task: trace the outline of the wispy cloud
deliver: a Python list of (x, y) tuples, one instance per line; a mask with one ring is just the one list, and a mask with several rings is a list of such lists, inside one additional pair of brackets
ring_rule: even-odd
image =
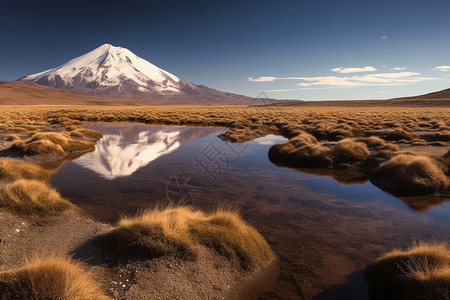
[(396, 67), (392, 68), (392, 70), (404, 70), (408, 68), (406, 67)]
[(268, 77), (259, 77), (255, 79), (251, 77), (248, 77), (249, 82), (250, 81), (257, 82), (270, 82), (275, 80), (284, 79), (284, 78)]
[(382, 38), (380, 39), (388, 39), (390, 37), (385, 35), (380, 37)]
[(276, 77), (264, 76), (256, 78), (248, 77), (248, 80), (254, 82), (271, 82), (277, 80), (301, 80), (305, 77)]
[(433, 69), (433, 70), (446, 72), (449, 71), (450, 71), (450, 66), (438, 66), (434, 68)]
[(279, 80), (296, 80), (301, 81), (295, 84), (301, 88), (298, 88), (268, 90), (271, 91), (292, 91), (302, 89), (318, 89), (342, 87), (349, 87), (372, 86), (381, 85), (385, 86), (394, 85), (399, 85), (437, 79), (438, 78), (420, 77), (421, 73), (407, 72), (394, 72), (392, 73), (377, 73), (358, 76), (343, 76), (345, 77), (331, 76), (305, 77), (263, 77), (253, 78), (249, 77), (249, 81), (264, 82)]
[(364, 67), (359, 67), (361, 68), (355, 67), (348, 68), (340, 67), (331, 69), (331, 71), (341, 73), (345, 73), (343, 74), (349, 73), (368, 72), (376, 71), (377, 69), (372, 66), (368, 66)]

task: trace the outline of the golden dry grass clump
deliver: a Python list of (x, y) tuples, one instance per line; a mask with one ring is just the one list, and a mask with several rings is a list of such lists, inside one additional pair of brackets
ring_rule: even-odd
[(45, 170), (39, 166), (34, 164), (25, 162), (18, 160), (6, 158), (0, 158), (0, 179), (10, 181), (21, 179), (31, 179), (43, 181), (49, 181), (49, 172)]
[(88, 141), (76, 140), (69, 138), (67, 134), (58, 133), (54, 132), (47, 132), (43, 133), (38, 133), (32, 136), (31, 140), (27, 142), (16, 142), (12, 147), (13, 150), (18, 150), (23, 152), (28, 155), (43, 154), (48, 154), (56, 156), (64, 156), (68, 154), (90, 151), (94, 149), (95, 147), (93, 143)]
[(335, 145), (332, 149), (333, 156), (336, 162), (349, 163), (357, 161), (361, 161), (366, 159), (371, 155), (366, 144), (361, 142), (358, 142), (352, 139), (344, 139)]
[(448, 243), (422, 243), (413, 246), (406, 250), (394, 250), (381, 256), (367, 266), (364, 271), (364, 275), (369, 285), (369, 295), (372, 300), (397, 299), (450, 299), (450, 249)]
[(30, 215), (34, 214), (39, 215), (45, 215), (54, 214), (69, 209), (73, 209), (80, 212), (82, 211), (70, 202), (61, 197), (61, 196), (58, 192), (42, 182), (34, 180), (25, 180), (21, 179), (7, 185), (0, 196), (0, 206), (20, 215)]
[(25, 143), (21, 141), (14, 144), (11, 148), (14, 151), (19, 151), (26, 155), (47, 154), (55, 156), (62, 157), (66, 155), (66, 153), (61, 146), (54, 143), (48, 140), (40, 140), (38, 141), (34, 141)]
[(94, 149), (94, 144), (91, 142), (71, 139), (65, 134), (58, 133), (54, 132), (48, 132), (44, 133), (40, 133), (36, 134), (32, 137), (31, 142), (36, 141), (48, 140), (57, 145), (61, 146), (66, 153), (80, 152), (84, 151), (88, 151)]
[(285, 163), (291, 165), (302, 167), (331, 167), (333, 164), (333, 159), (330, 147), (324, 147), (319, 145), (317, 139), (313, 136), (307, 133), (303, 133), (285, 143), (273, 145), (269, 150), (268, 154), (271, 161), (278, 163)]
[(450, 180), (434, 159), (424, 155), (416, 155), (402, 154), (393, 157), (389, 160), (381, 164), (380, 167), (371, 174), (371, 181), (376, 185), (387, 191), (397, 195), (405, 196), (414, 195), (424, 195), (448, 191), (450, 184)]
[(80, 129), (76, 129), (72, 131), (69, 132), (70, 136), (77, 137), (79, 138), (86, 137), (98, 139), (104, 136), (103, 135), (101, 132), (95, 130), (82, 128)]
[(16, 141), (20, 140), (20, 137), (16, 135), (12, 134), (11, 134), (7, 136), (6, 139), (8, 141)]
[(346, 163), (351, 163), (365, 160), (369, 157), (370, 153), (366, 144), (353, 139), (344, 139), (332, 146), (324, 146), (320, 145), (315, 137), (306, 133), (301, 133), (300, 135), (290, 140), (286, 143), (273, 145), (269, 150), (269, 158), (276, 163), (284, 163), (300, 167), (314, 167), (318, 168), (325, 167), (331, 167), (337, 164)]
[(244, 269), (249, 270), (261, 265), (267, 265), (272, 259), (272, 253), (268, 244), (258, 231), (242, 219), (236, 210), (226, 209), (219, 209), (212, 213), (206, 214), (188, 207), (170, 207), (165, 209), (157, 208), (148, 210), (135, 217), (121, 219), (116, 229), (98, 238), (95, 243), (103, 248), (111, 250), (122, 255), (132, 255), (144, 257), (156, 257), (171, 254), (188, 259), (196, 259), (198, 255), (196, 244), (201, 244), (212, 248), (225, 257), (237, 260)]
[(407, 141), (411, 141), (417, 139), (419, 139), (419, 135), (408, 132), (401, 128), (396, 128), (398, 129), (393, 130), (387, 133), (386, 140), (391, 141), (400, 141), (402, 140)]
[(20, 299), (41, 300), (104, 300), (111, 299), (103, 294), (100, 284), (94, 281), (91, 274), (85, 271), (78, 263), (66, 258), (53, 256), (45, 258), (37, 258), (26, 264), (23, 267), (6, 271), (0, 272), (0, 300)]
[(386, 141), (381, 138), (376, 136), (371, 136), (369, 137), (364, 137), (356, 138), (355, 141), (364, 143), (370, 148), (380, 148), (386, 145)]

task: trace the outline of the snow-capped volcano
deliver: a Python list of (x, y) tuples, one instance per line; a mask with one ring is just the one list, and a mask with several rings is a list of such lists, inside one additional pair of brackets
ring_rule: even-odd
[(187, 82), (139, 57), (127, 49), (120, 47), (116, 47), (109, 44), (105, 44), (86, 54), (71, 60), (63, 65), (46, 71), (21, 78), (19, 81), (30, 82), (53, 87), (68, 89), (87, 94), (105, 96), (120, 96), (124, 97), (143, 96), (151, 94), (197, 94), (202, 93), (202, 89), (210, 89)]

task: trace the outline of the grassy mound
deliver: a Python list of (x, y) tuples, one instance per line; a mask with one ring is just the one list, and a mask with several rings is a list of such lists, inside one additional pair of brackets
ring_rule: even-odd
[(94, 149), (94, 143), (86, 141), (76, 140), (69, 138), (65, 135), (60, 133), (50, 132), (45, 133), (40, 133), (36, 134), (32, 137), (31, 142), (38, 141), (46, 140), (50, 141), (56, 145), (61, 146), (66, 153), (80, 152), (92, 150)]
[(16, 135), (12, 134), (11, 134), (7, 136), (6, 139), (8, 141), (16, 141), (20, 140), (20, 137)]
[(401, 128), (397, 128), (397, 129), (390, 131), (387, 135), (385, 139), (389, 141), (402, 141), (400, 140), (411, 141), (416, 139), (420, 139), (420, 137), (416, 134), (410, 133)]
[(320, 145), (315, 137), (307, 133), (303, 133), (298, 136), (290, 140), (286, 143), (273, 145), (269, 150), (269, 156), (270, 160), (276, 163), (283, 163), (299, 167), (312, 167), (316, 168), (331, 167), (337, 164), (344, 163), (351, 163), (366, 160), (370, 154), (366, 144), (353, 139), (344, 139), (332, 146), (324, 146)]
[(92, 279), (91, 275), (83, 270), (80, 265), (68, 259), (53, 257), (36, 259), (28, 263), (23, 267), (7, 271), (0, 272), (0, 299), (5, 300), (17, 299), (54, 300), (83, 300), (87, 299), (98, 300), (105, 300), (110, 298), (105, 296), (101, 290), (100, 285)]
[(405, 251), (399, 250), (392, 251), (383, 255), (368, 265), (364, 271), (364, 275), (369, 285), (369, 297), (374, 300), (383, 299), (450, 299), (450, 250), (447, 243), (421, 243), (411, 247)]
[(366, 145), (370, 148), (379, 148), (385, 145), (386, 143), (384, 140), (378, 137), (374, 136), (371, 136), (367, 138), (362, 138), (364, 139), (359, 141), (366, 143)]
[(75, 140), (70, 138), (64, 134), (53, 132), (48, 132), (44, 133), (38, 133), (32, 136), (31, 140), (27, 142), (20, 141), (15, 143), (12, 147), (12, 150), (20, 151), (28, 155), (44, 154), (48, 154), (62, 157), (68, 154), (90, 151), (95, 148), (94, 144), (91, 142), (79, 140)]
[(359, 161), (367, 159), (369, 157), (370, 153), (365, 143), (360, 142), (350, 139), (344, 139), (332, 148), (332, 152), (336, 162), (341, 162), (345, 163)]
[(77, 137), (79, 138), (86, 137), (98, 139), (104, 136), (103, 135), (101, 132), (94, 130), (82, 128), (80, 129), (76, 129), (72, 131), (69, 132), (70, 136)]
[(435, 160), (427, 156), (421, 155), (414, 155), (402, 154), (396, 156), (385, 162), (371, 175), (371, 181), (375, 184), (383, 189), (396, 195), (406, 196), (417, 195), (425, 195), (447, 191), (450, 186), (450, 178), (446, 176), (442, 169), (438, 166)]
[(17, 160), (5, 158), (0, 158), (0, 179), (11, 181), (22, 179), (31, 179), (43, 181), (49, 181), (49, 172), (43, 169), (37, 165)]
[(29, 142), (27, 143), (23, 142), (19, 142), (15, 143), (12, 147), (13, 150), (22, 152), (26, 155), (47, 154), (62, 157), (66, 155), (66, 153), (60, 145), (57, 145), (50, 141), (46, 140), (38, 140), (40, 141)]
[(30, 214), (45, 215), (52, 214), (69, 209), (81, 210), (70, 202), (61, 197), (59, 193), (42, 182), (34, 180), (18, 180), (13, 183), (7, 185), (2, 192), (0, 199), (0, 207), (3, 207), (15, 213), (22, 215), (32, 215)]
[(213, 248), (219, 253), (230, 259), (237, 259), (246, 271), (262, 264), (266, 264), (272, 260), (272, 253), (268, 244), (258, 231), (243, 221), (238, 212), (234, 210), (220, 209), (210, 214), (206, 214), (188, 207), (175, 207), (163, 209), (156, 208), (145, 212), (135, 217), (119, 220), (118, 228), (109, 233), (98, 238), (95, 243), (103, 248), (109, 249), (121, 255), (132, 255), (146, 257), (156, 257), (171, 254), (177, 255), (186, 259), (196, 259), (199, 254), (195, 244), (201, 244)]
[(307, 133), (303, 133), (283, 144), (276, 144), (271, 147), (268, 154), (271, 161), (288, 164), (301, 167), (330, 167), (333, 163), (333, 158), (329, 147), (323, 147), (319, 145), (317, 139), (313, 136)]

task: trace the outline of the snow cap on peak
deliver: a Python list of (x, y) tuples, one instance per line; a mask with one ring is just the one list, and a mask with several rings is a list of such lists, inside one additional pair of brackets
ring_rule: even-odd
[(81, 82), (83, 86), (87, 88), (90, 86), (106, 88), (107, 87), (120, 89), (122, 85), (133, 82), (139, 92), (152, 90), (156, 92), (180, 92), (179, 84), (180, 80), (178, 77), (162, 69), (139, 57), (126, 48), (118, 47), (105, 43), (92, 51), (73, 59), (60, 67), (55, 68), (36, 74), (30, 75), (21, 79), (22, 81), (39, 82), (40, 80), (55, 86), (66, 88), (68, 86), (73, 87), (75, 82)]

